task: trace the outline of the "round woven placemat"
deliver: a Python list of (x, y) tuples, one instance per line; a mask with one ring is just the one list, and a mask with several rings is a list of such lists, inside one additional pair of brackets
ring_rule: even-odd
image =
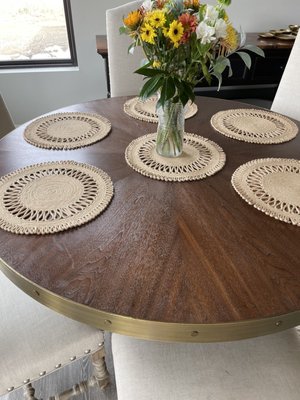
[(288, 118), (279, 114), (267, 110), (251, 109), (230, 109), (232, 110), (221, 111), (212, 116), (211, 121), (211, 125), (220, 133), (231, 138), (251, 143), (266, 144), (274, 144), (289, 141), (295, 137), (298, 132), (298, 128), (296, 124)]
[(47, 234), (61, 231), (84, 224), (94, 218), (107, 207), (113, 196), (113, 185), (109, 176), (101, 170), (95, 167), (73, 161), (63, 161), (59, 162), (51, 162), (33, 165), (23, 168), (4, 176), (0, 180), (0, 228), (18, 234)]
[(50, 149), (63, 150), (78, 148), (93, 144), (107, 136), (111, 129), (111, 125), (110, 121), (101, 115), (88, 113), (71, 112), (69, 113), (61, 113), (53, 114), (37, 119), (27, 126), (24, 133), (24, 137), (27, 142), (38, 147)]
[[(144, 121), (148, 122), (157, 123), (158, 119), (156, 112), (156, 107), (157, 97), (153, 96), (146, 100), (142, 100), (138, 97), (133, 98), (125, 102), (124, 109), (125, 113), (134, 118)], [(196, 114), (198, 109), (197, 105), (189, 101), (185, 107), (185, 119), (190, 118)]]
[(251, 161), (239, 167), (234, 173), (231, 181), (234, 188), (241, 197), (247, 202), (266, 214), (279, 220), (296, 225), (300, 226), (300, 160), (277, 158), (266, 158)]
[(130, 143), (125, 152), (125, 157), (128, 165), (141, 174), (154, 179), (168, 181), (189, 181), (198, 180), (214, 174), (223, 168), (225, 164), (226, 158), (225, 154), (221, 148), (215, 143), (207, 139), (197, 135), (185, 132), (183, 150), (181, 156), (173, 158), (159, 156), (156, 151), (156, 133), (152, 133), (138, 138)]

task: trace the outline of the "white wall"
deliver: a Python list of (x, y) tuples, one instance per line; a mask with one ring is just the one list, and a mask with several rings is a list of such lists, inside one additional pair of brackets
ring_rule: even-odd
[[(71, 0), (72, 11), (79, 68), (71, 71), (65, 70), (47, 71), (43, 70), (35, 71), (30, 70), (22, 71), (0, 71), (0, 90), (6, 102), (16, 124), (20, 124), (44, 113), (49, 112), (64, 106), (95, 99), (106, 97), (106, 85), (103, 59), (97, 54), (95, 38), (96, 34), (105, 34), (105, 13), (106, 9), (115, 7), (128, 2), (128, 0)], [(300, 0), (251, 0), (233, 0), (228, 10), (229, 16), (237, 28), (241, 25), (244, 31), (253, 32), (267, 31), (272, 28), (283, 28), (290, 24), (300, 24)], [(215, 0), (209, 0), (208, 3), (215, 4)]]

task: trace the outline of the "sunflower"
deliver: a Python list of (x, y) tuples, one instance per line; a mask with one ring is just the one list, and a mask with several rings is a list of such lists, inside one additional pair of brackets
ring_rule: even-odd
[(184, 29), (182, 23), (176, 20), (174, 20), (170, 25), (167, 36), (170, 38), (174, 45), (174, 47), (178, 47), (179, 45), (179, 43), (184, 33)]
[(142, 41), (152, 44), (155, 44), (155, 40), (154, 39), (157, 35), (154, 28), (148, 23), (146, 23), (142, 26), (141, 31), (141, 37)]
[(126, 18), (123, 18), (124, 25), (129, 28), (133, 30), (136, 29), (140, 22), (142, 17), (139, 10), (134, 11), (130, 12)]
[(158, 28), (163, 27), (166, 21), (166, 19), (164, 11), (160, 10), (150, 12), (147, 16), (147, 22), (152, 26), (156, 28)]

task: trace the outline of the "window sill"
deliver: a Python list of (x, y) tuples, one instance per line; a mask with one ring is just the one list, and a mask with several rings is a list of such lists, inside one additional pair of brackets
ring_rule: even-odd
[(44, 67), (24, 68), (1, 68), (0, 70), (0, 74), (11, 74), (30, 73), (40, 73), (47, 72), (45, 73), (58, 72), (74, 72), (79, 71), (79, 67), (77, 66), (75, 67)]

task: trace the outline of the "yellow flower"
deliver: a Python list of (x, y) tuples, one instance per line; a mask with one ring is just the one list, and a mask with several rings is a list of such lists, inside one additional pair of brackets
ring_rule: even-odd
[(154, 28), (150, 25), (150, 24), (146, 23), (142, 26), (141, 31), (141, 37), (142, 41), (152, 44), (155, 44), (155, 40), (154, 39), (157, 35)]
[(155, 68), (159, 68), (161, 65), (160, 61), (156, 60), (154, 62), (153, 60), (152, 67)]
[(179, 42), (183, 36), (184, 30), (183, 26), (180, 21), (174, 20), (170, 25), (168, 33), (168, 36), (174, 44), (174, 47), (178, 47), (179, 46)]
[(237, 49), (238, 45), (238, 37), (237, 32), (229, 22), (227, 25), (226, 31), (227, 33), (226, 37), (222, 41), (222, 46), (229, 52), (235, 51)]
[(130, 12), (126, 18), (123, 18), (124, 25), (131, 29), (136, 29), (142, 17), (139, 10), (137, 10), (135, 11)]
[(163, 27), (166, 21), (166, 19), (164, 11), (160, 10), (149, 12), (146, 19), (149, 24), (154, 27), (157, 28)]
[(164, 36), (167, 37), (168, 37), (168, 31), (169, 31), (167, 27), (163, 27), (162, 30)]

